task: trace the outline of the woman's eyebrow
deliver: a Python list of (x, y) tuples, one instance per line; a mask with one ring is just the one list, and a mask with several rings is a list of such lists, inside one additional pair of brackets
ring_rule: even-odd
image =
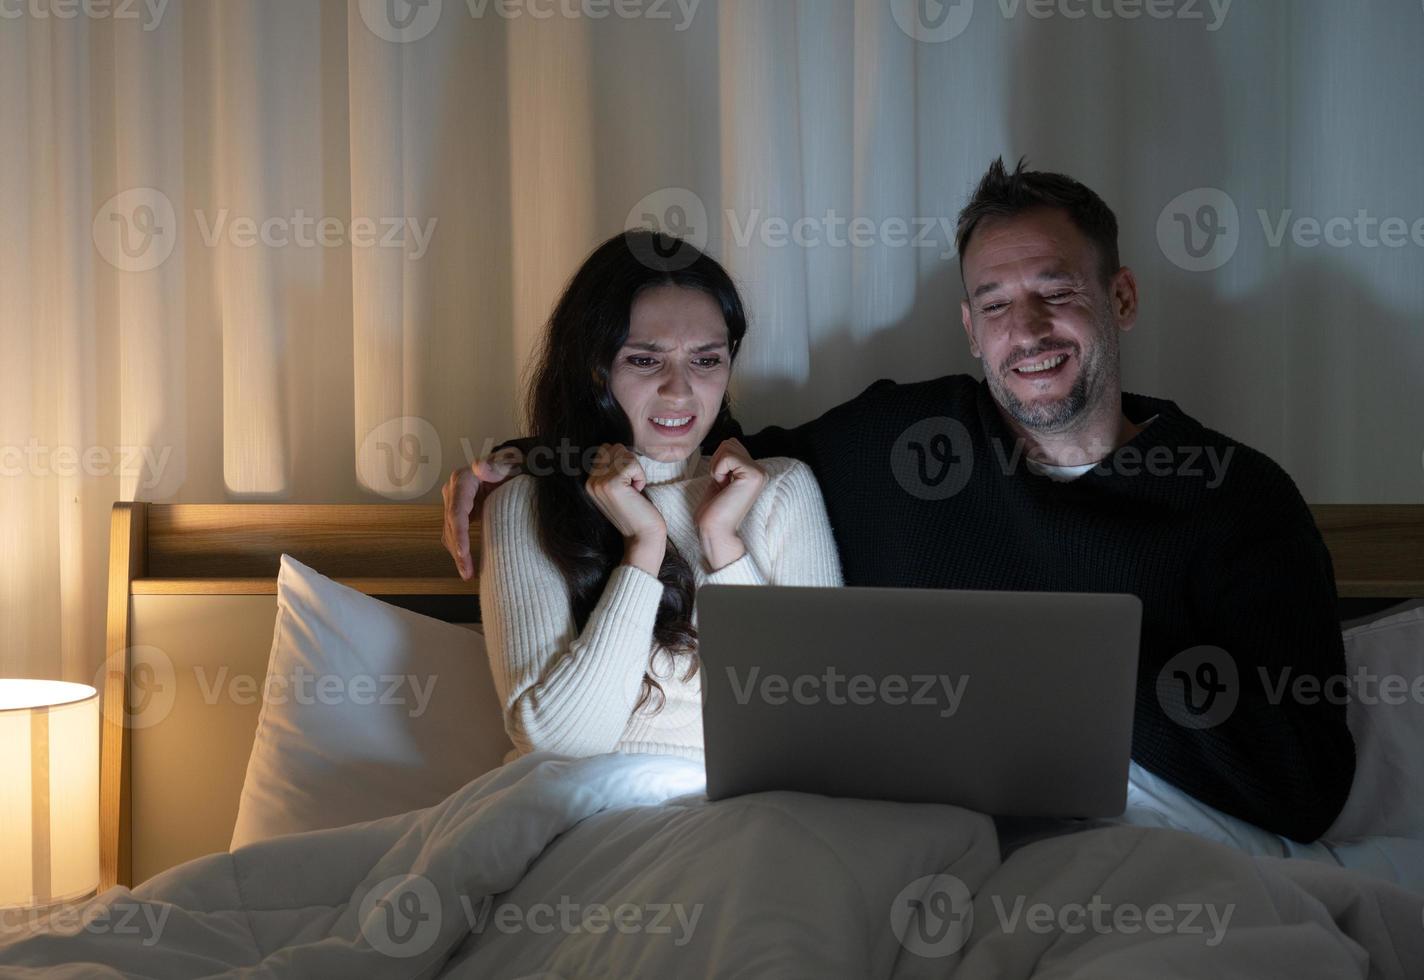
[[(623, 345), (625, 349), (632, 349), (641, 351), (663, 353), (668, 349), (655, 342), (647, 341), (628, 341)], [(727, 348), (727, 341), (714, 341), (691, 349), (693, 353), (700, 353)]]

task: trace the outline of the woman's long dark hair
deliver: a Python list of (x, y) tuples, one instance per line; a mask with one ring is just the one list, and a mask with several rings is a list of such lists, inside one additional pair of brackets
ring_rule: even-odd
[[(593, 503), (584, 489), (593, 448), (605, 443), (632, 445), (632, 425), (611, 391), (610, 380), (615, 357), (627, 340), (634, 300), (649, 288), (670, 285), (701, 290), (717, 304), (728, 329), (729, 360), (734, 361), (747, 327), (745, 310), (735, 285), (721, 265), (686, 241), (650, 231), (630, 230), (605, 241), (585, 261), (565, 289), (552, 314), (536, 358), (526, 404), (529, 427), (535, 441), (528, 460), (540, 453), (550, 467), (529, 466), (536, 479), (536, 515), (540, 544), (567, 581), (576, 630), (582, 632), (625, 548), (621, 535)], [(699, 670), (692, 614), (695, 586), (691, 567), (669, 539), (658, 577), (663, 587), (652, 638), (676, 660), (687, 660), (685, 680)], [(729, 400), (725, 397), (704, 445), (714, 447), (733, 430)], [(663, 691), (651, 672), (651, 659), (636, 709), (654, 701), (654, 711), (662, 708)]]

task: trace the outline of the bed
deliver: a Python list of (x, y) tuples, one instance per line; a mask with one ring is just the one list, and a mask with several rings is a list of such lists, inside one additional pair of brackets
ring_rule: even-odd
[[(198, 684), (177, 685), (166, 725), (139, 727), (123, 723), (143, 679), (133, 675), (131, 651), (158, 645), (178, 664), (262, 675), (271, 648), (279, 559), (285, 553), (354, 590), (452, 624), (478, 622), (478, 583), (459, 580), (440, 542), (441, 508), (415, 505), (117, 504), (112, 516), (101, 777), (101, 893), (177, 914), (160, 948), (173, 947), (173, 976), (197, 964), (261, 966), (275, 975), (668, 975), (668, 970), (721, 975), (1074, 976), (1272, 972), (1300, 976), (1424, 976), (1424, 895), (1323, 863), (1254, 856), (1168, 828), (1115, 826), (1047, 840), (1001, 858), (992, 820), (957, 808), (802, 798), (790, 793), (707, 806), (691, 765), (678, 760), (526, 757), (478, 778), (437, 806), (345, 828), (275, 839), (227, 852), (260, 706), (204, 698)], [(1326, 505), (1313, 508), (1335, 566), (1345, 620), (1424, 594), (1424, 505)], [(489, 915), (591, 892), (643, 911), (640, 930), (586, 927), (493, 929)], [(444, 921), (411, 950), (370, 924), (413, 901), (411, 888), (445, 911)], [(1172, 930), (1090, 925), (1095, 901), (1113, 909), (1178, 909)], [(295, 861), (307, 861), (312, 879), (255, 910), (242, 904)], [(242, 936), (227, 953), (212, 952), (215, 923)], [(1185, 929), (1186, 906), (1195, 908), (1203, 929)], [(655, 907), (666, 929), (651, 927)]]
[[(356, 590), (453, 623), (478, 623), (478, 582), (460, 580), (440, 541), (441, 509), (421, 505), (163, 504), (119, 502), (111, 517), (108, 635), (103, 683), (104, 721), (101, 756), (101, 890), (115, 884), (132, 885), (185, 860), (228, 847), (260, 704), (205, 703), (199, 684), (181, 685), (169, 716), (173, 724), (134, 729), (121, 723), (129, 715), (133, 683), (129, 650), (161, 647), (179, 668), (227, 665), (235, 675), (262, 677), (271, 649), (279, 556), (285, 552)], [(210, 792), (196, 799), (188, 791), (199, 775)], [(471, 526), (472, 554), (478, 555), (479, 526)]]

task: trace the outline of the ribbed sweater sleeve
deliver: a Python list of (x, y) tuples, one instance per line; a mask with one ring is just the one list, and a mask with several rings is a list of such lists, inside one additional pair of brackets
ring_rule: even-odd
[[(707, 573), (706, 584), (722, 584), (839, 587), (844, 583), (834, 536), (817, 481), (809, 467), (799, 461), (787, 460), (762, 461), (772, 469), (772, 478), (764, 492), (769, 498), (763, 529), (741, 527), (742, 538), (749, 539), (749, 550), (743, 557), (721, 569)], [(753, 556), (753, 549), (762, 556), (769, 569), (763, 569)], [(757, 533), (764, 535), (764, 540), (756, 540)]]
[(771, 584), (782, 586), (840, 587), (844, 582), (836, 542), (817, 479), (809, 466), (797, 460), (777, 483), (767, 522), (767, 553), (772, 556)]
[(543, 750), (586, 756), (615, 750), (638, 699), (650, 652), (650, 643), (663, 586), (656, 578), (630, 565), (616, 567), (583, 630), (575, 635), (567, 584), (539, 545), (534, 512), (534, 483), (531, 477), (519, 477), (492, 495), (484, 510), (480, 605), (493, 678), (504, 709), (506, 730), (519, 751)]
[(741, 435), (740, 440), (755, 459), (764, 460), (769, 457), (786, 457), (808, 463), (813, 474), (834, 468), (843, 462), (841, 451), (847, 445), (863, 437), (863, 421), (874, 416), (874, 406), (881, 396), (895, 388), (895, 383), (887, 379), (880, 379), (870, 385), (854, 398), (830, 409), (820, 416), (795, 427), (768, 426), (755, 433)]
[(1305, 502), (1287, 475), (1272, 463), (1242, 465), (1235, 471), (1251, 478), (1245, 486), (1226, 485), (1233, 505), (1212, 509), (1211, 534), (1195, 559), (1191, 593), (1200, 642), (1217, 646), (1238, 665), (1238, 702), (1225, 723), (1196, 732), (1171, 724), (1144, 726), (1141, 764), (1185, 788), (1206, 803), (1301, 842), (1315, 840), (1328, 829), (1347, 799), (1355, 771), (1355, 747), (1347, 725), (1345, 705), (1322, 698), (1297, 699), (1288, 693), (1298, 682), (1322, 691), (1346, 672), (1331, 558)]

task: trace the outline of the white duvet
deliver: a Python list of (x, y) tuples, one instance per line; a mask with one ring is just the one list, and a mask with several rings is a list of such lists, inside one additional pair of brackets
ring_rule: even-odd
[(955, 807), (852, 801), (778, 792), (711, 804), (701, 797), (702, 767), (667, 757), (609, 755), (580, 760), (528, 756), (477, 779), (435, 807), (348, 827), (278, 838), (184, 864), (133, 889), (112, 888), (92, 902), (85, 916), (0, 940), (0, 974), (19, 977), (201, 977), (950, 977), (1424, 977), (1424, 896), (1346, 870), (1308, 861), (1256, 858), (1175, 830), (1119, 826), (1040, 841), (1001, 859), (992, 821)]

